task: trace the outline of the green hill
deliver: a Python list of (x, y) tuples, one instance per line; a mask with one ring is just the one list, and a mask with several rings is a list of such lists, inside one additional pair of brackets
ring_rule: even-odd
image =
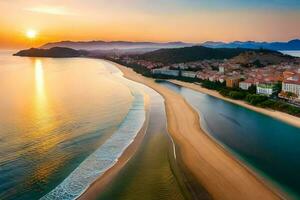
[(242, 53), (249, 51), (256, 52), (267, 52), (274, 53), (274, 51), (268, 50), (253, 50), (238, 48), (217, 48), (219, 49), (213, 48), (209, 48), (201, 46), (195, 46), (191, 47), (188, 47), (172, 49), (162, 49), (136, 56), (140, 59), (156, 62), (160, 62), (166, 64), (170, 64), (195, 61), (201, 60), (218, 59), (230, 59), (239, 55)]

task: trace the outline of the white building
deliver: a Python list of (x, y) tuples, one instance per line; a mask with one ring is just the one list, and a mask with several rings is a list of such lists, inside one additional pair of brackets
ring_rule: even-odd
[(180, 69), (188, 69), (188, 66), (186, 64), (182, 63), (179, 63), (171, 65), (175, 68)]
[(218, 80), (219, 80), (220, 83), (223, 83), (225, 80), (225, 76), (220, 76)]
[(298, 99), (300, 99), (300, 73), (298, 74), (297, 74), (293, 76), (286, 78), (282, 83), (282, 91), (286, 92), (290, 92), (297, 95)]
[(253, 84), (253, 83), (249, 81), (245, 80), (247, 81), (243, 81), (239, 83), (239, 87), (244, 90), (248, 90), (250, 86), (251, 87)]
[(275, 84), (273, 83), (260, 83), (262, 84), (258, 84), (256, 89), (256, 93), (258, 94), (267, 95), (265, 96), (270, 96), (276, 92), (278, 91)]
[(219, 68), (219, 72), (221, 73), (225, 73), (225, 67), (222, 65), (220, 65)]
[(179, 76), (179, 71), (177, 70), (172, 70), (165, 68), (161, 68), (159, 69), (155, 69), (151, 70), (152, 74), (156, 75), (160, 75), (175, 76)]
[(191, 71), (181, 71), (181, 76), (184, 77), (191, 78), (195, 78), (197, 74), (197, 72)]

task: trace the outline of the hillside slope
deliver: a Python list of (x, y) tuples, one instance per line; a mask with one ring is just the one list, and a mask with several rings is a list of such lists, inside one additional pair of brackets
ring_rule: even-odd
[[(140, 59), (157, 62), (161, 62), (165, 64), (171, 64), (175, 63), (188, 62), (208, 59), (230, 59), (250, 50), (248, 49), (234, 48), (236, 49), (230, 48), (219, 48), (217, 49), (213, 48), (209, 48), (201, 46), (195, 46), (191, 47), (187, 47), (174, 49), (162, 49), (137, 56)], [(268, 53), (268, 52), (272, 53), (274, 51), (264, 50), (252, 50), (250, 51), (259, 52), (264, 52)]]
[(264, 52), (246, 51), (248, 52), (244, 52), (237, 56), (231, 59), (231, 61), (237, 63), (242, 64), (246, 64), (258, 62), (262, 64), (263, 66), (273, 64), (277, 64), (290, 61), (290, 60), (294, 58), (291, 56), (285, 55), (279, 52)]

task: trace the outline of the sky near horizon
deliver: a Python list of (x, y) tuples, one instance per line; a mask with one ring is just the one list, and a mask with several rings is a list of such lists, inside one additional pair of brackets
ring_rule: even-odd
[[(300, 0), (294, 0), (195, 0), (81, 0), (0, 0), (0, 48), (13, 48), (35, 46), (48, 42), (67, 40), (109, 40), (152, 41), (160, 42), (177, 41), (193, 42), (216, 41), (252, 40), (259, 41), (286, 41), (291, 39), (300, 38)], [(34, 30), (38, 33), (35, 39), (29, 39), (26, 35), (27, 30)]]

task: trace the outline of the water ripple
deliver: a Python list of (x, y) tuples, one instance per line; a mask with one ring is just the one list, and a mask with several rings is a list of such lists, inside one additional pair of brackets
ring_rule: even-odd
[(53, 190), (40, 199), (43, 200), (63, 200), (61, 199), (68, 200), (75, 199), (81, 195), (89, 186), (92, 183), (107, 170), (115, 164), (123, 152), (130, 144), (134, 139), (139, 130), (141, 129), (145, 120), (144, 97), (138, 90), (132, 89), (132, 93), (134, 97), (134, 100), (132, 106), (124, 120), (121, 124), (117, 131), (98, 149), (92, 154), (75, 169), (64, 181)]

